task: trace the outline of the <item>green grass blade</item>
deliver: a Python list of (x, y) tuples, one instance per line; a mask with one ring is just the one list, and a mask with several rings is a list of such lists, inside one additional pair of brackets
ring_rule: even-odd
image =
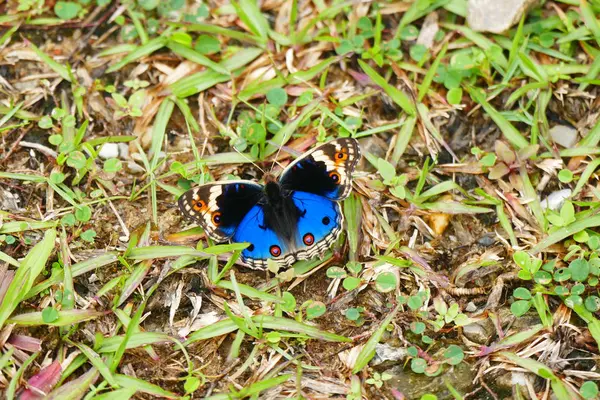
[[(97, 257), (86, 260), (72, 265), (71, 268), (71, 273), (73, 277), (76, 277), (111, 264), (117, 261), (119, 253), (117, 252), (108, 252)], [(39, 283), (35, 286), (25, 295), (24, 299), (28, 299), (38, 294), (52, 286), (58, 284), (64, 280), (64, 270), (56, 270), (51, 277), (44, 281)]]
[(65, 81), (71, 82), (71, 75), (69, 72), (68, 68), (61, 64), (57, 62), (39, 49), (39, 48), (32, 43), (29, 43), (32, 49), (42, 60), (44, 62), (53, 70), (62, 77)]
[(46, 231), (42, 240), (31, 249), (21, 263), (15, 274), (13, 279), (8, 288), (0, 307), (0, 329), (12, 313), (19, 305), (33, 285), (34, 282), (44, 269), (47, 261), (55, 246), (56, 231), (52, 229)]
[(98, 353), (97, 353), (87, 345), (80, 343), (69, 341), (71, 344), (75, 346), (87, 357), (90, 362), (98, 371), (107, 382), (114, 388), (118, 388), (119, 386), (113, 374)]
[(161, 398), (174, 399), (178, 399), (181, 397), (174, 393), (164, 389), (156, 385), (150, 383), (141, 379), (121, 374), (114, 374), (114, 378), (117, 384), (122, 387), (125, 388), (133, 389), (139, 392), (144, 393)]
[(369, 76), (374, 83), (379, 86), (391, 97), (393, 101), (401, 107), (405, 112), (411, 116), (414, 116), (416, 113), (416, 109), (414, 104), (410, 98), (404, 93), (398, 89), (388, 84), (388, 82), (372, 68), (366, 63), (359, 59), (358, 62), (361, 67), (365, 73)]
[(424, 77), (422, 82), (419, 86), (418, 101), (422, 101), (430, 87), (431, 84), (438, 71), (439, 66), (443, 57), (445, 56), (448, 46), (448, 42), (446, 42), (431, 65)]
[(214, 61), (193, 49), (175, 41), (169, 40), (166, 46), (175, 53), (191, 61), (196, 63), (207, 67), (221, 74), (229, 76), (230, 72), (222, 66)]
[(265, 18), (260, 9), (256, 0), (240, 0), (238, 1), (231, 1), (231, 3), (235, 9), (237, 14), (240, 19), (248, 28), (256, 36), (264, 43), (268, 39), (269, 25), (267, 19)]
[(600, 47), (600, 24), (597, 19), (596, 14), (592, 8), (586, 0), (580, 0), (580, 5), (581, 15), (585, 24), (590, 31), (593, 35), (597, 43)]
[(375, 348), (379, 343), (387, 327), (396, 315), (400, 308), (400, 305), (397, 305), (393, 311), (389, 313), (386, 317), (381, 323), (379, 327), (373, 333), (357, 357), (352, 373), (355, 374), (361, 371), (369, 362), (375, 355)]
[(33, 312), (19, 315), (9, 318), (6, 322), (24, 326), (68, 326), (100, 317), (106, 315), (106, 312), (87, 310), (68, 310), (58, 312), (58, 319), (52, 322), (45, 322), (42, 315), (42, 312)]
[(167, 42), (167, 38), (161, 36), (150, 40), (146, 43), (138, 47), (112, 66), (107, 69), (106, 73), (111, 73), (116, 71), (120, 69), (124, 66), (143, 57), (147, 56), (160, 49), (164, 47)]
[(531, 254), (534, 255), (544, 250), (550, 246), (563, 240), (585, 229), (596, 227), (600, 226), (600, 214), (587, 217), (583, 218), (583, 217), (572, 223), (553, 232), (531, 249)]
[(467, 86), (466, 88), (474, 101), (482, 106), (486, 112), (498, 126), (506, 139), (514, 146), (518, 149), (524, 148), (529, 145), (529, 143), (514, 126), (506, 118), (487, 102), (484, 94), (478, 89)]
[(320, 99), (316, 99), (303, 108), (302, 112), (294, 119), (277, 132), (271, 141), (278, 145), (276, 146), (269, 144), (265, 149), (265, 157), (275, 153), (279, 150), (280, 146), (283, 146), (290, 139), (294, 132), (296, 132), (298, 127), (302, 122), (316, 111), (320, 104)]

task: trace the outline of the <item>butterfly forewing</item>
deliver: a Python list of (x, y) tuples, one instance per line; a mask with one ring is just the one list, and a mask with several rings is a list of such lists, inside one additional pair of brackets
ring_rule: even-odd
[(186, 217), (195, 221), (202, 227), (207, 235), (214, 240), (220, 242), (230, 239), (234, 234), (239, 224), (249, 211), (256, 205), (263, 195), (262, 186), (250, 181), (239, 180), (209, 183), (190, 190), (183, 194), (179, 200), (179, 206), (182, 212)]
[(296, 160), (285, 169), (280, 178), (280, 183), (284, 190), (301, 191), (320, 195), (333, 200), (341, 200), (347, 197), (351, 190), (351, 175), (361, 157), (360, 148), (356, 139), (350, 138), (340, 138), (321, 145)]

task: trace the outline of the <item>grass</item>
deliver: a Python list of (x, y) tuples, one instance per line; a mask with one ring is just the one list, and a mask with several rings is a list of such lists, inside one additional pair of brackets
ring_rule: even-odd
[[(532, 9), (504, 35), (476, 32), (466, 24), (467, 0), (447, 0), (357, 4), (341, 1), (303, 3), (293, 0), (270, 4), (248, 0), (215, 3), (63, 1), (49, 8), (37, 1), (18, 0), (0, 5), (0, 76), (4, 97), (0, 96), (0, 336), (0, 391), (8, 398), (191, 398), (230, 399), (279, 397), (400, 398), (597, 398), (600, 375), (596, 371), (600, 333), (600, 228), (598, 180), (600, 125), (596, 110), (600, 65), (600, 6), (596, 0), (560, 0)], [(354, 193), (342, 203), (345, 231), (327, 253), (282, 271), (275, 263), (264, 271), (249, 270), (238, 263), (244, 243), (212, 243), (200, 228), (187, 225), (176, 206), (177, 197), (194, 185), (227, 178), (261, 179), (265, 173), (278, 173), (294, 158), (317, 144), (338, 137), (359, 138), (364, 158), (354, 175)], [(551, 129), (556, 125), (575, 126), (578, 135), (572, 146), (561, 147)], [(430, 21), (437, 30), (429, 46), (425, 36)], [(525, 386), (504, 385), (519, 378)], [(561, 195), (559, 204), (546, 200)]]

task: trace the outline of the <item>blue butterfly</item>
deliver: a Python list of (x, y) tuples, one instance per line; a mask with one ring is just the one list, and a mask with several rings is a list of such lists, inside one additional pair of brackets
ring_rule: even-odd
[(278, 180), (267, 178), (264, 186), (251, 181), (241, 180), (209, 183), (190, 190), (179, 198), (179, 207), (184, 215), (198, 223), (209, 237), (218, 242), (226, 241), (251, 243), (241, 254), (242, 261), (249, 267), (264, 269), (267, 265), (267, 260), (272, 259), (286, 268), (298, 260), (310, 259), (324, 252), (337, 238), (342, 230), (343, 216), (338, 202), (348, 196), (351, 190), (351, 175), (361, 157), (358, 142), (350, 138), (340, 138), (321, 145), (293, 162), (283, 172)]

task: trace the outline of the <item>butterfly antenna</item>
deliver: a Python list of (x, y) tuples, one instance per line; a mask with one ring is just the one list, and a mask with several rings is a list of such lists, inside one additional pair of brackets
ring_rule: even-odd
[[(273, 143), (272, 141), (268, 141), (268, 143), (274, 146), (278, 146), (278, 150), (273, 159), (270, 169), (272, 171), (275, 164), (276, 164), (283, 168), (279, 162), (277, 161), (279, 156), (284, 147), (286, 152), (293, 156), (298, 157), (302, 154), (286, 146), (281, 144)], [(319, 97), (314, 100), (320, 102), (324, 100), (324, 99), (334, 90), (330, 88), (323, 91), (320, 90), (313, 85), (308, 82), (304, 81), (307, 85), (314, 89), (319, 93)]]
[(258, 169), (260, 170), (263, 175), (267, 172), (254, 161), (245, 154), (240, 151), (233, 146), (231, 147), (248, 162), (250, 163)]

